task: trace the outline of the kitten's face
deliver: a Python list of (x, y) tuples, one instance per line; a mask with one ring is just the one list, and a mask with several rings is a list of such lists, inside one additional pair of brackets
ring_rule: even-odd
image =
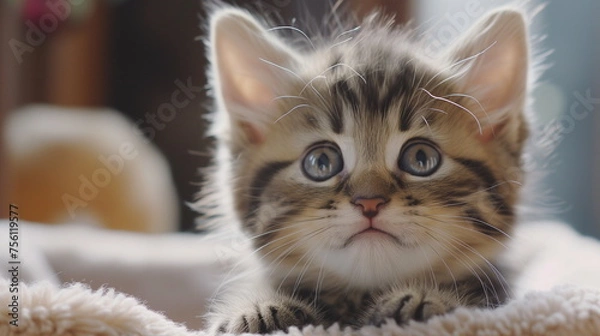
[[(275, 282), (296, 282), (300, 276), (304, 282), (336, 281), (355, 287), (372, 288), (416, 276), (434, 276), (439, 280), (452, 278), (467, 272), (476, 272), (501, 246), (511, 228), (520, 177), (512, 173), (519, 167), (521, 146), (527, 132), (521, 116), (522, 96), (518, 93), (503, 111), (508, 114), (495, 124), (484, 118), (496, 108), (494, 99), (475, 98), (456, 77), (473, 78), (452, 67), (453, 61), (427, 61), (411, 51), (414, 46), (384, 26), (357, 34), (354, 42), (305, 55), (295, 54), (289, 62), (276, 52), (257, 78), (273, 77), (277, 84), (273, 90), (246, 93), (248, 87), (262, 86), (247, 82), (247, 74), (236, 97), (227, 86), (222, 90), (225, 108), (237, 109), (242, 101), (251, 116), (237, 117), (231, 112), (230, 148), (233, 154), (234, 193), (235, 207), (244, 229), (254, 240), (266, 265), (277, 270)], [(252, 114), (269, 114), (265, 122), (252, 120)], [(218, 78), (226, 85), (228, 79)]]

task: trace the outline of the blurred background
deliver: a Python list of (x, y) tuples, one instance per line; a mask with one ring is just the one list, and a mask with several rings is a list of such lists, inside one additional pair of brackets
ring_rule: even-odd
[[(98, 173), (99, 169), (122, 168), (112, 153), (121, 151), (114, 146), (102, 154), (109, 163), (97, 160), (85, 168), (81, 158), (90, 154), (63, 147), (31, 154), (32, 161), (18, 159), (15, 150), (27, 150), (14, 144), (17, 138), (20, 145), (35, 137), (27, 132), (55, 132), (50, 135), (55, 140), (72, 123), (86, 130), (68, 138), (67, 142), (82, 144), (96, 132), (117, 139), (139, 132), (147, 138), (139, 144), (139, 160), (162, 153), (167, 169), (152, 173), (123, 161), (134, 177), (147, 173), (150, 180), (161, 174), (174, 183), (175, 210), (169, 213), (173, 224), (164, 230), (192, 231), (196, 215), (185, 203), (193, 201), (203, 178), (200, 169), (208, 164), (210, 141), (203, 136), (206, 126), (204, 115), (211, 105), (206, 96), (206, 60), (203, 40), (206, 25), (202, 0), (1, 0), (0, 5), (0, 118), (0, 142), (0, 217), (6, 217), (9, 203), (19, 203), (21, 219), (46, 222), (82, 220), (79, 214), (86, 210), (117, 212), (116, 207), (126, 205), (122, 199), (97, 197), (127, 177), (116, 174), (108, 176)], [(546, 1), (546, 7), (536, 18), (533, 31), (544, 40), (536, 45), (542, 52), (552, 50), (545, 63), (553, 66), (544, 73), (534, 93), (540, 139), (532, 144), (545, 154), (528, 164), (528, 170), (546, 173), (534, 193), (528, 195), (528, 201), (537, 208), (536, 217), (563, 219), (585, 234), (600, 236), (600, 65), (600, 1), (580, 0), (576, 2)], [(428, 44), (432, 51), (453, 40), (487, 10), (508, 3), (502, 0), (347, 0), (342, 3), (360, 17), (377, 6), (396, 15), (400, 24), (410, 20), (424, 32), (428, 32)], [(296, 18), (308, 15), (320, 21), (338, 1), (253, 0), (235, 2), (241, 6), (264, 13), (286, 24), (303, 26)], [(23, 112), (22, 107), (33, 103), (76, 108), (72, 115), (55, 124), (40, 114), (40, 109), (22, 122), (29, 127), (8, 121)], [(88, 124), (77, 124), (75, 114), (102, 114), (104, 106), (121, 112), (122, 122), (114, 118), (107, 122), (90, 118)], [(44, 208), (51, 188), (58, 190), (56, 206), (70, 214), (70, 218), (61, 217)], [(161, 207), (160, 200), (137, 203), (138, 211), (151, 213)], [(143, 194), (171, 195), (168, 187), (138, 191)], [(139, 189), (126, 180), (124, 190)], [(19, 125), (19, 136), (6, 125)], [(48, 147), (52, 142), (41, 136), (41, 142)], [(133, 124), (129, 129), (109, 125)], [(117, 226), (121, 229), (144, 230)], [(29, 171), (35, 165), (35, 174)]]

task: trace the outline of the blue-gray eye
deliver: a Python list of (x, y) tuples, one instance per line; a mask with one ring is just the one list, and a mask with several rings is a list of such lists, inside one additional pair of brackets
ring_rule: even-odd
[(318, 182), (327, 180), (341, 172), (344, 164), (342, 156), (339, 149), (332, 144), (321, 144), (310, 149), (304, 158), (302, 164), (303, 173), (310, 179)]
[(402, 151), (398, 160), (398, 165), (400, 169), (412, 175), (423, 177), (431, 175), (436, 172), (441, 164), (441, 154), (437, 148), (424, 140), (417, 140), (407, 143)]

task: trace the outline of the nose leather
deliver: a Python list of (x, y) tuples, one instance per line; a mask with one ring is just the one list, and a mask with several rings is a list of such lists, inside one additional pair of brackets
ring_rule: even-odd
[(368, 218), (373, 218), (378, 214), (379, 208), (383, 205), (389, 201), (383, 197), (365, 198), (359, 198), (352, 199), (352, 204), (361, 207), (364, 216)]

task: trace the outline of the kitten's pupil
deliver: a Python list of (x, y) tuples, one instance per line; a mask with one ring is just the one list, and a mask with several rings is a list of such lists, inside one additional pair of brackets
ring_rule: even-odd
[(318, 167), (321, 172), (326, 172), (331, 169), (330, 165), (331, 166), (329, 158), (325, 153), (322, 153), (317, 159), (317, 163)]
[(421, 149), (417, 151), (416, 155), (416, 159), (420, 167), (426, 167), (427, 163), (427, 156), (425, 152)]

